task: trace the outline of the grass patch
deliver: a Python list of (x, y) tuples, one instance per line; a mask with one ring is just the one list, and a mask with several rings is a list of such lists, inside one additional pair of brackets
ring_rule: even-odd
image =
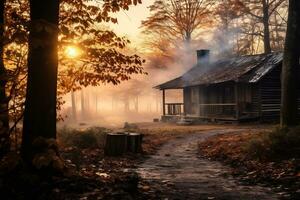
[(81, 149), (92, 148), (103, 148), (107, 132), (109, 132), (109, 130), (101, 127), (93, 127), (85, 129), (80, 130), (76, 129), (72, 129), (67, 127), (64, 127), (58, 131), (58, 138), (59, 144), (65, 147), (76, 147)]
[(271, 132), (262, 134), (250, 140), (246, 146), (246, 151), (250, 157), (257, 159), (266, 160), (286, 159), (295, 158), (300, 158), (300, 126), (290, 128), (277, 128)]

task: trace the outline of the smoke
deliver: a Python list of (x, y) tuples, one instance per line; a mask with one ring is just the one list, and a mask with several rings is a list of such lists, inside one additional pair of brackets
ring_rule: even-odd
[[(149, 75), (138, 75), (131, 78), (133, 79), (116, 86), (108, 84), (96, 87), (88, 87), (76, 92), (68, 94), (64, 96), (65, 104), (60, 112), (61, 116), (65, 116), (64, 122), (60, 122), (60, 125), (77, 126), (92, 126), (121, 127), (126, 122), (151, 122), (155, 118), (160, 118), (162, 111), (162, 92), (152, 88), (180, 76), (196, 65), (197, 62), (196, 49), (210, 49), (210, 62), (216, 60), (232, 51), (235, 32), (224, 34), (216, 29), (213, 34), (209, 34), (205, 39), (195, 41), (187, 48), (182, 43), (178, 43), (179, 48), (170, 49), (171, 60), (165, 57), (158, 57), (154, 54), (152, 55), (146, 54), (142, 55), (147, 61), (145, 68)], [(182, 90), (166, 90), (166, 103), (183, 103), (183, 97)], [(189, 80), (188, 76), (184, 77)]]

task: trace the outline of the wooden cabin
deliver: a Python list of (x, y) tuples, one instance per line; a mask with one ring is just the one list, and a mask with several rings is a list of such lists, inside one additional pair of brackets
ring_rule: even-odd
[[(278, 121), (280, 116), (281, 94), (281, 69), (283, 57), (283, 53), (276, 53), (255, 55), (241, 56), (213, 61), (209, 62), (209, 50), (197, 50), (197, 64), (184, 74), (179, 77), (157, 86), (155, 88), (162, 90), (163, 98), (163, 114), (162, 121), (175, 120), (182, 117), (215, 121), (248, 121), (252, 120), (271, 121)], [(165, 90), (176, 89), (183, 91), (183, 103), (170, 102), (166, 102)], [(300, 99), (298, 99), (298, 104), (300, 109)], [(300, 94), (299, 88), (297, 93)]]

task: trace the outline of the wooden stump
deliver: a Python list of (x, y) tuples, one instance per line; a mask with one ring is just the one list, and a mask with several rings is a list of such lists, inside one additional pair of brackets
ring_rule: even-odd
[(134, 153), (138, 153), (142, 152), (142, 141), (143, 135), (138, 133), (129, 133), (127, 137), (128, 137), (127, 140), (127, 147), (128, 151)]
[(119, 156), (124, 154), (127, 150), (127, 134), (123, 133), (110, 133), (108, 134), (107, 134), (105, 147), (104, 152), (105, 155), (108, 156)]

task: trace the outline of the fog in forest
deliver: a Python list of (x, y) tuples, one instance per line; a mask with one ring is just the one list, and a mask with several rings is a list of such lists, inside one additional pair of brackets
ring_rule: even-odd
[[(69, 93), (63, 97), (65, 103), (59, 113), (63, 119), (59, 124), (59, 126), (65, 126), (65, 125), (73, 127), (84, 126), (122, 127), (125, 122), (133, 123), (140, 122), (151, 122), (155, 118), (160, 118), (162, 111), (162, 92), (154, 87), (164, 82), (181, 75), (186, 69), (178, 65), (174, 65), (169, 69), (153, 69), (147, 70), (148, 75), (142, 75), (135, 77), (128, 81), (125, 81), (117, 85), (108, 84), (95, 87), (87, 87), (75, 92)], [(178, 90), (168, 90), (166, 93), (166, 103), (183, 102), (182, 91)]]
[[(178, 77), (194, 66), (197, 62), (196, 49), (210, 49), (210, 53), (209, 58), (210, 62), (218, 59), (232, 47), (232, 44), (228, 44), (222, 48), (214, 44), (209, 44), (203, 42), (196, 45), (188, 52), (182, 49), (172, 52), (173, 59), (171, 61), (160, 58), (154, 58), (148, 55), (144, 56), (146, 60), (144, 67), (148, 75), (143, 75), (133, 76), (131, 80), (122, 82), (118, 85), (107, 84), (95, 87), (90, 86), (78, 91), (66, 94), (63, 98), (65, 103), (59, 113), (64, 120), (60, 121), (59, 125), (76, 127), (91, 126), (122, 127), (125, 122), (133, 123), (138, 122), (151, 122), (155, 118), (160, 118), (162, 111), (162, 91), (153, 87)], [(166, 90), (166, 103), (183, 103), (183, 97), (182, 90)], [(223, 36), (222, 40), (231, 40), (227, 36)]]

